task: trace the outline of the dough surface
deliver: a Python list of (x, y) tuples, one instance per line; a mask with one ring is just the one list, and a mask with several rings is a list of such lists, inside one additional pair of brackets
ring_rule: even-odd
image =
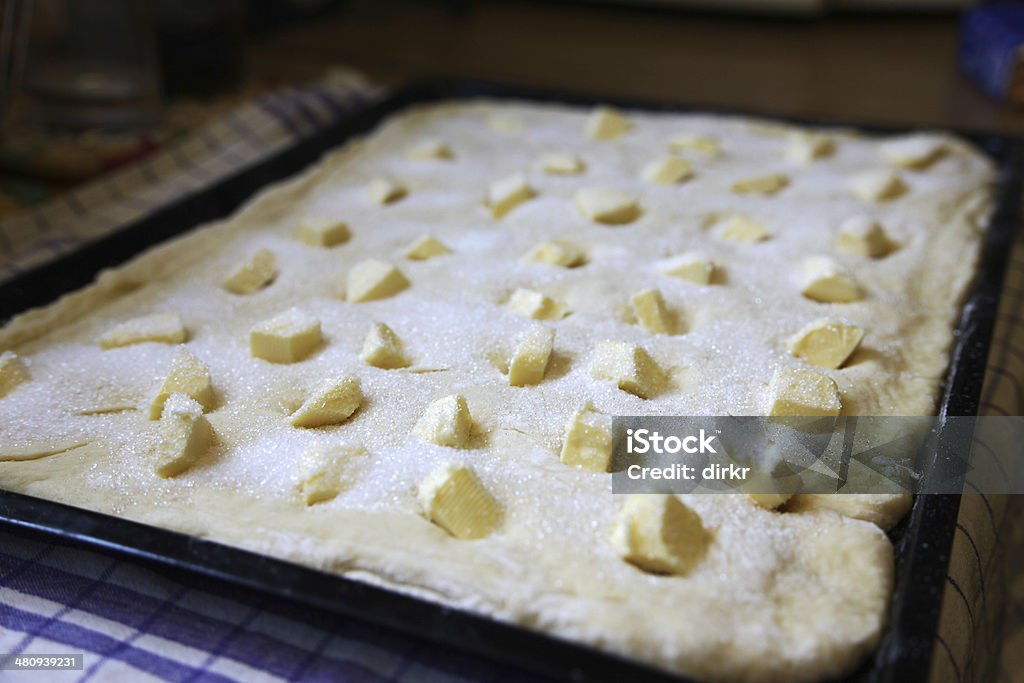
[[(0, 351), (15, 351), (31, 376), (0, 400), (0, 487), (177, 530), (283, 558), (569, 638), (666, 669), (713, 681), (812, 681), (847, 672), (878, 644), (892, 587), (892, 544), (877, 525), (828, 510), (771, 511), (737, 495), (680, 495), (712, 536), (703, 560), (684, 576), (652, 575), (620, 559), (608, 537), (623, 500), (611, 494), (611, 476), (566, 466), (558, 460), (565, 424), (588, 400), (605, 415), (764, 415), (767, 385), (777, 368), (809, 367), (789, 353), (786, 340), (810, 322), (825, 317), (864, 329), (863, 344), (841, 369), (823, 370), (839, 387), (844, 415), (929, 415), (935, 410), (963, 295), (972, 276), (990, 209), (994, 169), (984, 156), (956, 138), (939, 136), (948, 152), (925, 169), (898, 171), (908, 190), (900, 197), (872, 204), (851, 194), (847, 182), (862, 171), (887, 167), (877, 139), (835, 129), (833, 153), (805, 164), (786, 159), (787, 126), (720, 116), (625, 112), (633, 127), (614, 140), (594, 140), (584, 133), (590, 110), (551, 105), (473, 101), (427, 105), (391, 118), (372, 134), (333, 151), (302, 175), (262, 191), (235, 215), (158, 246), (53, 304), (18, 316), (0, 330)], [(154, 429), (147, 410), (180, 345), (148, 342), (104, 350), (96, 340), (129, 318), (176, 311), (188, 332), (184, 347), (209, 369), (215, 398), (207, 413), (213, 445), (192, 467), (173, 479), (154, 473)], [(486, 538), (459, 541), (425, 519), (416, 501), (416, 486), (442, 463), (468, 463), (504, 510), (501, 525)], [(250, 328), (294, 306), (321, 322), (323, 343), (298, 363), (270, 363), (250, 355)], [(606, 339), (640, 345), (668, 375), (667, 387), (646, 400), (591, 376), (592, 352)], [(328, 375), (358, 378), (363, 405), (342, 424), (302, 429), (287, 420)], [(418, 438), (412, 429), (428, 404), (453, 393), (465, 397), (475, 430), (468, 449), (447, 448)], [(865, 295), (858, 301), (825, 305), (800, 295), (800, 260), (828, 254), (852, 274)], [(335, 498), (307, 506), (300, 492), (303, 453), (317, 445), (361, 453), (340, 464), (345, 482)], [(555, 329), (554, 348), (542, 382), (512, 387), (503, 371), (518, 339), (535, 323)], [(349, 269), (370, 258), (395, 265), (410, 286), (376, 300), (354, 303), (341, 296)], [(717, 155), (682, 151), (693, 175), (669, 186), (644, 180), (644, 171), (680, 134), (711, 138), (721, 150)], [(897, 247), (882, 258), (857, 257), (835, 249), (840, 225), (854, 214), (880, 220)], [(635, 197), (641, 213), (626, 225), (590, 221), (573, 206), (576, 192), (599, 186)], [(277, 272), (268, 286), (241, 296), (221, 284), (247, 258), (263, 250), (272, 251)], [(407, 367), (371, 367), (359, 357), (368, 332), (379, 321), (400, 337)], [(657, 288), (675, 321), (673, 334), (651, 334), (636, 322), (631, 294)], [(485, 203), (488, 185), (521, 172), (534, 194), (496, 219)], [(519, 288), (539, 291), (565, 308), (561, 319), (533, 321), (508, 310), (505, 302)], [(689, 250), (706, 254), (716, 266), (710, 285), (663, 274), (657, 263)], [(296, 234), (307, 215), (344, 221), (352, 237), (331, 248), (307, 245)], [(583, 252), (582, 265), (564, 267), (521, 258), (543, 242), (563, 242)], [(717, 232), (735, 214), (763, 224), (770, 238), (746, 243), (722, 239)], [(788, 181), (774, 194), (735, 194), (732, 183), (775, 173)], [(408, 194), (384, 206), (366, 196), (374, 178), (390, 178)], [(412, 261), (404, 253), (425, 234), (433, 235), (452, 252)], [(569, 154), (582, 162), (576, 175), (545, 173), (539, 163), (550, 154)], [(448, 158), (410, 158), (409, 152), (429, 140), (450, 148)], [(508, 132), (489, 125), (495, 115), (523, 124)]]

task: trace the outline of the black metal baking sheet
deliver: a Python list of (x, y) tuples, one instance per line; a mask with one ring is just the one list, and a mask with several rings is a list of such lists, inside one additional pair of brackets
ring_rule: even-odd
[[(0, 490), (0, 523), (175, 568), (276, 597), (357, 618), (566, 681), (672, 681), (682, 683), (688, 679), (565, 640), (254, 553), (66, 505)], [(389, 97), (282, 152), (208, 188), (196, 192), (111, 235), (0, 286), (0, 322), (21, 311), (46, 304), (91, 282), (99, 271), (121, 263), (152, 245), (228, 214), (266, 185), (293, 175), (351, 137), (369, 131), (389, 115), (416, 104), (454, 98), (517, 99), (585, 105), (604, 103), (631, 109), (735, 114), (813, 125), (840, 126), (881, 133), (909, 132), (910, 128), (834, 120), (771, 116), (752, 112), (635, 101), (465, 80), (429, 79), (401, 88)], [(878, 651), (845, 681), (888, 683), (927, 680), (960, 500), (956, 495), (918, 495), (908, 518), (890, 534), (896, 547), (896, 579), (888, 626)], [(955, 130), (996, 160), (999, 170), (996, 211), (985, 237), (981, 263), (964, 306), (939, 411), (941, 415), (976, 415), (1008, 254), (1021, 219), (1020, 199), (1024, 177), (1024, 141), (1010, 136)]]

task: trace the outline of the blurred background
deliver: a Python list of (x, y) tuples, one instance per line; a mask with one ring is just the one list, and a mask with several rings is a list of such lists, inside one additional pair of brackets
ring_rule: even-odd
[(1024, 131), (1024, 111), (1012, 102), (1024, 96), (1015, 85), (1020, 44), (1024, 42), (1024, 15), (1018, 3), (973, 3), (962, 0), (632, 0), (598, 2), (479, 0), (0, 0), (0, 105), (4, 122), (0, 139), (0, 219), (47, 200), (68, 187), (145, 155), (261, 93), (314, 82), (339, 65), (353, 67), (385, 87), (426, 75), (460, 76), (643, 99), (765, 112), (1015, 132)]

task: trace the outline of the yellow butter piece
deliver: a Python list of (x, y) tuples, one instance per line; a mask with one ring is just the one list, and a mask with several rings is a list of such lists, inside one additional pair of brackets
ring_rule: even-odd
[(613, 381), (622, 390), (644, 399), (650, 398), (664, 388), (667, 378), (664, 372), (643, 348), (626, 342), (604, 341), (598, 345), (590, 365), (590, 372), (593, 379)]
[(711, 539), (698, 514), (684, 504), (675, 495), (659, 494), (639, 494), (628, 497), (615, 521), (611, 536), (612, 545), (624, 560), (648, 572), (681, 575), (687, 574), (697, 566), (705, 555)]
[(408, 359), (405, 355), (401, 341), (394, 331), (384, 323), (374, 322), (364, 342), (360, 356), (369, 365), (384, 369), (393, 369), (406, 367), (410, 364)]
[(835, 148), (835, 143), (832, 137), (817, 133), (797, 132), (787, 134), (786, 141), (785, 156), (787, 160), (799, 164), (807, 164), (815, 160), (832, 155)]
[(523, 257), (524, 261), (570, 268), (580, 265), (586, 260), (582, 251), (573, 245), (563, 242), (547, 241), (536, 245)]
[(925, 168), (944, 155), (947, 151), (946, 143), (943, 139), (927, 135), (919, 134), (886, 141), (879, 146), (879, 151), (882, 157), (889, 163), (902, 168), (920, 170)]
[(396, 202), (408, 195), (408, 189), (402, 184), (389, 178), (381, 177), (377, 177), (370, 181), (366, 189), (368, 198), (373, 202), (380, 205), (384, 205)]
[(730, 187), (733, 192), (739, 194), (754, 194), (770, 196), (777, 193), (789, 185), (789, 181), (788, 177), (780, 173), (774, 173), (738, 180), (732, 183)]
[(273, 252), (266, 249), (261, 249), (237, 266), (222, 283), (224, 288), (231, 293), (242, 295), (255, 293), (271, 284), (277, 275), (276, 260)]
[(149, 315), (133, 319), (120, 323), (109, 330), (99, 338), (100, 346), (107, 349), (121, 347), (146, 342), (173, 344), (186, 342), (187, 332), (177, 312), (168, 312)]
[(450, 160), (454, 158), (453, 152), (447, 144), (437, 139), (426, 139), (419, 143), (407, 152), (407, 158), (411, 160), (421, 161), (440, 160)]
[(640, 207), (635, 197), (626, 192), (612, 188), (604, 187), (594, 187), (580, 190), (574, 195), (574, 204), (581, 215), (594, 222), (611, 225), (618, 225), (630, 223), (638, 219), (641, 213)]
[(676, 256), (663, 260), (657, 264), (658, 270), (666, 275), (690, 281), (694, 283), (703, 285), (710, 284), (714, 273), (715, 265), (706, 255), (700, 252), (685, 252)]
[(565, 310), (563, 305), (537, 291), (521, 288), (514, 291), (505, 306), (512, 312), (526, 318), (544, 320), (556, 320), (564, 317)]
[(668, 144), (670, 150), (675, 151), (692, 151), (711, 156), (717, 156), (722, 152), (718, 142), (715, 138), (708, 136), (689, 134), (679, 134), (669, 139)]
[(0, 399), (13, 391), (19, 385), (29, 380), (30, 376), (27, 368), (24, 363), (17, 355), (10, 351), (4, 351), (0, 356)]
[(460, 464), (443, 464), (436, 469), (418, 486), (417, 499), (426, 518), (446, 531), (455, 538), (465, 540), (479, 539), (488, 536), (501, 524), (503, 513), (500, 505), (494, 497), (485, 487), (471, 468)]
[(556, 153), (547, 154), (541, 157), (538, 162), (538, 167), (545, 173), (553, 175), (577, 175), (583, 173), (586, 168), (585, 164), (578, 156), (567, 153)]
[(150, 404), (149, 417), (153, 421), (161, 417), (165, 403), (172, 394), (183, 394), (197, 402), (205, 409), (212, 408), (214, 399), (210, 375), (206, 366), (194, 356), (185, 349), (180, 349), (172, 361), (167, 375)]
[(422, 439), (439, 445), (454, 448), (465, 448), (469, 445), (472, 433), (473, 423), (465, 398), (457, 393), (437, 400), (428, 406), (414, 427), (414, 433)]
[(643, 171), (643, 177), (647, 182), (664, 185), (676, 184), (693, 177), (694, 173), (692, 165), (683, 158), (676, 156), (666, 156), (647, 165)]
[(655, 334), (671, 334), (671, 318), (661, 294), (657, 289), (646, 289), (633, 294), (631, 298), (631, 304), (640, 325), (648, 332)]
[(886, 169), (864, 171), (852, 176), (848, 182), (848, 188), (854, 196), (865, 201), (876, 202), (881, 202), (899, 197), (907, 191), (908, 187), (897, 173)]
[(778, 508), (783, 505), (794, 495), (790, 493), (752, 493), (747, 495), (755, 504), (764, 509), (773, 510)]
[(311, 246), (322, 247), (330, 247), (347, 242), (352, 237), (348, 226), (345, 222), (332, 218), (311, 216), (304, 219), (300, 224), (298, 230), (298, 235), (301, 241)]
[(753, 243), (769, 239), (771, 235), (764, 225), (744, 215), (735, 215), (728, 219), (718, 233), (720, 238), (737, 243)]
[(883, 226), (875, 220), (865, 216), (853, 216), (841, 224), (837, 241), (837, 249), (853, 255), (871, 258), (879, 258), (885, 256), (896, 248), (895, 244), (888, 236)]
[(323, 384), (290, 416), (289, 423), (296, 427), (316, 427), (339, 424), (348, 419), (362, 404), (363, 396), (358, 379), (348, 376), (340, 378), (333, 378)]
[(310, 355), (322, 342), (321, 326), (318, 320), (296, 308), (292, 308), (272, 318), (257, 324), (250, 330), (250, 348), (252, 356), (276, 363), (290, 363), (299, 361)]
[(407, 259), (417, 261), (428, 260), (435, 257), (452, 253), (452, 250), (431, 234), (426, 234), (418, 238), (407, 247), (404, 254)]
[(508, 381), (511, 386), (524, 386), (538, 384), (543, 380), (553, 348), (554, 331), (538, 324), (531, 327), (521, 338), (515, 351), (510, 359), (509, 366)]
[(842, 405), (837, 385), (830, 377), (815, 371), (804, 369), (780, 369), (775, 372), (769, 385), (768, 396), (769, 416), (798, 417), (838, 416)]
[(827, 369), (838, 369), (857, 350), (863, 338), (863, 330), (859, 327), (829, 320), (823, 319), (809, 323), (791, 338), (788, 345), (793, 355), (813, 365)]
[(177, 476), (193, 465), (209, 448), (213, 431), (203, 413), (203, 407), (185, 394), (176, 393), (167, 398), (158, 426), (158, 442), (156, 452), (155, 470), (158, 476), (168, 478)]
[(560, 459), (562, 463), (594, 472), (607, 472), (610, 468), (612, 452), (612, 417), (596, 410), (589, 402), (588, 403), (575, 413), (566, 425)]
[(366, 259), (353, 266), (348, 274), (346, 296), (347, 300), (354, 303), (371, 301), (390, 297), (407, 288), (410, 284), (408, 280), (398, 268), (389, 263), (376, 259)]
[(863, 299), (863, 293), (855, 281), (832, 259), (826, 256), (812, 256), (804, 259), (801, 264), (802, 292), (805, 297), (822, 303), (847, 303)]
[(493, 218), (501, 218), (520, 204), (536, 196), (535, 192), (530, 186), (522, 174), (515, 174), (492, 183), (489, 187), (487, 195), (487, 202)]
[(616, 109), (605, 106), (596, 109), (588, 119), (585, 128), (586, 134), (596, 140), (610, 140), (620, 137), (632, 129), (632, 124), (626, 116)]
[(348, 483), (346, 479), (346, 467), (353, 460), (365, 455), (365, 450), (361, 446), (313, 444), (304, 452), (299, 464), (299, 492), (305, 504), (310, 506), (331, 500), (338, 496)]

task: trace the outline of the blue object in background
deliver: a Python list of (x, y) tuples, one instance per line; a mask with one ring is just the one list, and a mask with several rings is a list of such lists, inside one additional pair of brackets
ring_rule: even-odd
[(1024, 81), (1014, 85), (1021, 77), (1015, 75), (1021, 63), (1021, 48), (1024, 43), (1024, 3), (995, 3), (980, 6), (966, 12), (962, 21), (958, 61), (962, 69), (985, 93), (998, 100), (1009, 100), (1024, 101)]

